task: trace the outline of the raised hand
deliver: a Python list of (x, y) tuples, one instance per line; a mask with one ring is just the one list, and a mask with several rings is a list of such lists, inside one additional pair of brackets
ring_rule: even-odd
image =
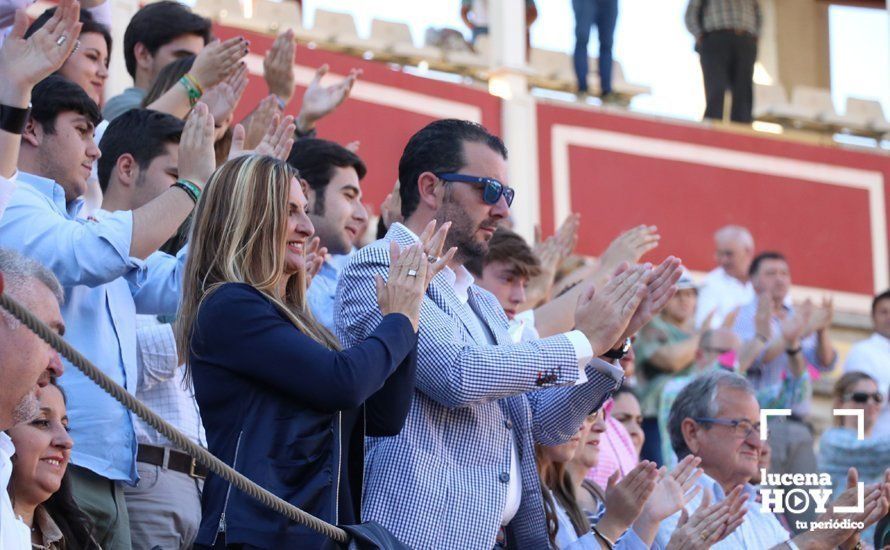
[(580, 298), (575, 313), (575, 327), (587, 336), (592, 348), (594, 356), (598, 356), (613, 348), (619, 337), (626, 329), (629, 321), (638, 308), (646, 290), (644, 282), (650, 271), (648, 264), (621, 270), (598, 292), (592, 284)]
[(0, 49), (0, 103), (15, 107), (24, 108), (28, 107), (33, 86), (60, 68), (72, 52), (77, 42), (82, 25), (79, 21), (80, 3), (76, 0), (61, 0), (54, 14), (44, 26), (27, 39), (23, 38), (30, 22), (24, 10), (17, 11), (12, 29)]
[(789, 315), (780, 321), (780, 327), (782, 336), (785, 342), (786, 347), (793, 347), (797, 345), (804, 333), (806, 326), (809, 321), (809, 314), (803, 311), (804, 307), (794, 315)]
[(181, 178), (188, 180), (202, 188), (215, 170), (214, 135), (214, 120), (207, 106), (200, 101), (194, 107), (186, 120), (181, 136), (179, 146), (178, 171)]
[[(883, 482), (869, 485), (864, 488), (864, 499), (862, 512), (856, 513), (834, 513), (835, 506), (857, 506), (859, 502), (858, 493), (858, 471), (854, 468), (849, 468), (846, 488), (827, 511), (818, 517), (815, 521), (842, 524), (844, 519), (849, 519), (852, 524), (860, 522), (867, 528), (877, 522), (888, 513), (888, 503), (890, 488), (890, 469), (885, 474)], [(845, 548), (852, 548), (859, 539), (859, 529), (823, 529), (818, 532), (818, 541), (824, 544), (826, 548), (840, 547)], [(805, 533), (795, 538), (796, 543), (800, 538), (805, 543), (810, 541), (809, 533)]]
[(648, 252), (657, 247), (660, 239), (656, 226), (640, 225), (622, 233), (611, 242), (600, 258), (600, 262), (604, 269), (610, 272), (623, 262), (635, 264)]
[(241, 124), (236, 125), (233, 131), (232, 143), (228, 158), (229, 160), (248, 154), (258, 154), (272, 156), (281, 160), (286, 160), (294, 143), (293, 133), (294, 129), (293, 116), (287, 116), (279, 120), (277, 113), (272, 119), (261, 140), (253, 150), (245, 147), (246, 131)]
[(261, 100), (257, 107), (247, 120), (242, 123), (245, 124), (246, 133), (243, 145), (244, 148), (251, 150), (257, 147), (271, 124), (274, 117), (281, 114), (278, 103), (274, 96), (270, 95)]
[(741, 525), (747, 510), (744, 506), (746, 496), (742, 486), (737, 486), (719, 503), (711, 504), (711, 491), (705, 491), (700, 504), (696, 512), (689, 516), (684, 507), (676, 529), (670, 539), (666, 548), (670, 550), (705, 550), (725, 538)]
[(805, 329), (804, 334), (809, 334), (815, 331), (825, 330), (830, 328), (834, 313), (832, 296), (824, 296), (821, 303), (821, 307), (813, 307), (809, 321)]
[(205, 46), (197, 56), (190, 73), (205, 92), (221, 82), (244, 63), (240, 61), (249, 51), (249, 42), (242, 37), (235, 37), (222, 42), (214, 40)]
[(327, 74), (329, 67), (325, 64), (317, 70), (315, 75), (304, 93), (302, 106), (297, 119), (297, 126), (300, 132), (305, 134), (314, 128), (315, 123), (338, 107), (348, 96), (356, 80), (362, 73), (362, 69), (352, 69), (346, 77), (340, 81), (327, 87), (321, 85), (322, 78)]
[(676, 283), (681, 275), (681, 260), (669, 255), (649, 276), (646, 283), (646, 293), (633, 315), (621, 340), (634, 335), (644, 326), (650, 322), (653, 317), (661, 311), (676, 291)]
[(443, 257), (442, 252), (448, 231), (452, 225), (451, 221), (443, 223), (436, 231), (436, 221), (429, 222), (420, 236), (420, 240), (423, 245), (423, 249), (429, 263), (433, 267), (427, 271), (427, 285), (434, 276), (440, 272), (455, 255), (457, 248), (453, 246)]
[(766, 344), (771, 340), (772, 334), (772, 299), (768, 293), (764, 293), (759, 296), (754, 320), (756, 335), (759, 335), (766, 340)]
[(247, 70), (246, 65), (241, 64), (235, 71), (218, 84), (212, 87), (203, 95), (202, 100), (207, 106), (216, 123), (223, 124), (234, 112), (248, 84)]
[(306, 275), (306, 286), (308, 287), (314, 277), (320, 270), (325, 260), (327, 253), (326, 247), (320, 247), (320, 238), (316, 236), (310, 240), (305, 253)]
[(608, 538), (613, 541), (620, 537), (637, 519), (640, 515), (644, 505), (654, 490), (658, 474), (655, 463), (643, 460), (620, 481), (616, 483), (619, 472), (615, 472), (608, 480), (604, 498), (605, 512), (596, 527)]
[(660, 469), (657, 483), (651, 497), (644, 505), (640, 520), (645, 518), (655, 524), (656, 528), (658, 523), (682, 509), (691, 501), (700, 490), (700, 486), (695, 483), (704, 472), (697, 466), (701, 463), (701, 459), (692, 455), (687, 455), (670, 474), (664, 466)]
[(270, 93), (276, 96), (286, 105), (293, 96), (295, 83), (294, 60), (296, 45), (293, 30), (289, 29), (283, 33), (279, 34), (264, 59), (263, 63), (264, 77)]

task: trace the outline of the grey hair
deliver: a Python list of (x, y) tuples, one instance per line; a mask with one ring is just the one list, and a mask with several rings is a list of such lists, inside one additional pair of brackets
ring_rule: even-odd
[[(64, 302), (64, 294), (61, 286), (54, 274), (47, 268), (33, 259), (29, 258), (14, 250), (0, 248), (0, 271), (3, 275), (5, 287), (4, 292), (16, 295), (20, 300), (29, 297), (33, 291), (33, 284), (35, 280), (49, 289), (60, 304)], [(21, 324), (10, 314), (0, 307), (0, 313), (11, 330), (15, 330)]]
[(715, 240), (729, 239), (739, 241), (750, 250), (754, 250), (754, 240), (752, 235), (748, 229), (742, 226), (736, 225), (727, 225), (717, 230), (714, 235)]
[(719, 388), (732, 388), (745, 391), (755, 397), (754, 389), (746, 379), (738, 374), (722, 370), (718, 370), (697, 377), (682, 390), (672, 405), (669, 416), (668, 427), (671, 445), (680, 460), (691, 453), (682, 433), (682, 421), (688, 418), (713, 417), (718, 413), (717, 393)]

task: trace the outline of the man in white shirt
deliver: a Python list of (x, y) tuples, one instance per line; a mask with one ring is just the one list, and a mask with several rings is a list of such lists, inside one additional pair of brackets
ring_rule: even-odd
[[(757, 490), (749, 481), (758, 471), (763, 442), (760, 438), (760, 408), (754, 390), (744, 377), (727, 371), (717, 371), (700, 375), (681, 391), (671, 409), (669, 423), (671, 444), (680, 460), (691, 454), (700, 458), (703, 474), (697, 484), (703, 488), (686, 506), (687, 513), (692, 516), (701, 504), (704, 492), (713, 496), (712, 502), (719, 502), (727, 498), (741, 498), (747, 511), (740, 526), (720, 540), (719, 527), (708, 537), (702, 532), (705, 545), (716, 550), (741, 548), (776, 549), (855, 547), (859, 536), (858, 530), (838, 527), (805, 532), (792, 538), (772, 512), (757, 501)], [(661, 522), (655, 545), (663, 549), (677, 527), (681, 512)], [(877, 521), (888, 509), (883, 501), (883, 511), (876, 511), (874, 519), (867, 513), (849, 518), (852, 522), (863, 521), (868, 525)], [(886, 491), (886, 487), (876, 485), (865, 488), (866, 501), (877, 496), (874, 492)], [(841, 518), (833, 515), (829, 504), (828, 512), (816, 519), (821, 522)]]
[[(62, 376), (63, 368), (57, 352), (4, 310), (0, 310), (0, 379), (3, 383), (0, 392), (0, 430), (6, 430), (16, 424), (29, 421), (39, 413), (38, 392), (49, 383), (50, 377)], [(3, 275), (3, 292), (16, 300), (59, 334), (65, 333), (59, 304), (63, 296), (61, 287), (52, 273), (40, 264), (13, 251), (0, 248), (0, 271)], [(0, 432), (0, 546), (3, 550), (29, 549), (31, 539), (28, 527), (16, 518), (6, 489), (12, 470), (11, 458), (16, 450), (6, 433)]]
[[(863, 372), (869, 375), (877, 381), (879, 389), (886, 397), (890, 394), (890, 289), (874, 297), (872, 304), (872, 318), (874, 331), (870, 337), (857, 343), (851, 348), (843, 368), (844, 372)], [(890, 435), (890, 404), (885, 400), (885, 404), (875, 425), (875, 435)]]
[(716, 251), (715, 257), (719, 266), (708, 274), (702, 282), (699, 291), (695, 322), (697, 328), (711, 312), (715, 312), (709, 328), (721, 326), (725, 317), (741, 306), (754, 300), (754, 291), (749, 279), (748, 271), (754, 255), (754, 241), (750, 232), (745, 227), (730, 225), (717, 230), (714, 235)]

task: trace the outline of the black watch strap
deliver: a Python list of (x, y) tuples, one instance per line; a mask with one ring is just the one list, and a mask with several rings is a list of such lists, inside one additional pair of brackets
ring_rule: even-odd
[(25, 128), (30, 110), (30, 104), (28, 108), (21, 108), (0, 104), (0, 130), (15, 134), (21, 135)]
[(628, 352), (630, 347), (630, 342), (628, 338), (622, 346), (616, 349), (612, 349), (604, 353), (603, 352), (603, 357), (615, 360), (619, 360), (623, 358)]

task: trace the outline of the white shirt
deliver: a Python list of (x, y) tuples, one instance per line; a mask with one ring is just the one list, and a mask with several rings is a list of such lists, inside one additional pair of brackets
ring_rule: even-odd
[(10, 198), (16, 187), (15, 181), (0, 176), (0, 216), (1, 218)]
[(855, 344), (848, 354), (843, 369), (844, 373), (856, 371), (864, 372), (876, 380), (880, 391), (885, 396), (885, 401), (878, 419), (875, 424), (873, 436), (881, 436), (890, 435), (890, 402), (888, 402), (888, 393), (890, 393), (890, 339), (874, 332), (870, 337)]
[(12, 471), (11, 457), (15, 452), (15, 448), (9, 436), (0, 431), (0, 547), (4, 550), (31, 550), (31, 544), (30, 529), (20, 520), (15, 515), (7, 489)]
[(721, 266), (707, 274), (699, 288), (695, 318), (695, 324), (698, 328), (712, 310), (716, 310), (710, 326), (719, 327), (727, 315), (737, 308), (755, 300), (755, 293), (750, 281), (743, 283), (739, 280), (727, 274)]
[(843, 369), (844, 372), (850, 372), (857, 371), (866, 373), (876, 380), (881, 392), (887, 392), (890, 387), (890, 339), (874, 332), (870, 337), (853, 345), (847, 356)]
[(476, 27), (489, 27), (488, 6), (488, 0), (474, 0), (468, 17)]

